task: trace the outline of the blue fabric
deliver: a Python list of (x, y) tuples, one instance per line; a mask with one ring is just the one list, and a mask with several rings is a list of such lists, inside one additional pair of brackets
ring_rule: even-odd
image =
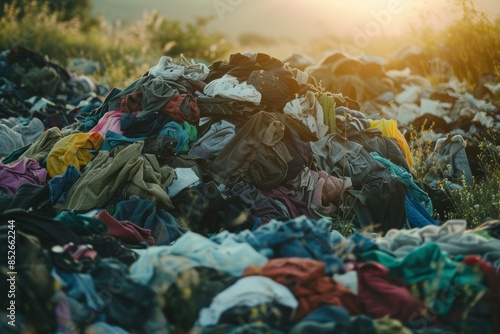
[(63, 174), (57, 175), (52, 179), (48, 183), (50, 194), (50, 199), (52, 203), (60, 202), (64, 201), (66, 193), (67, 193), (80, 177), (81, 175), (80, 171), (73, 165), (68, 165), (67, 169)]
[(151, 235), (154, 237), (156, 245), (167, 245), (176, 240), (188, 230), (179, 226), (177, 220), (168, 212), (160, 208), (158, 208), (156, 203), (152, 201), (141, 199), (132, 199), (130, 200), (122, 201), (116, 204), (114, 216), (118, 221), (129, 221), (138, 226), (151, 230)]
[(407, 217), (408, 221), (411, 228), (422, 227), (428, 225), (434, 225), (438, 226), (438, 223), (434, 219), (427, 211), (423, 206), (421, 202), (416, 199), (414, 194), (410, 191), (406, 193), (405, 202)]
[[(193, 140), (183, 127), (178, 123), (174, 121), (170, 121), (160, 130), (159, 134), (163, 135), (167, 135), (177, 139), (178, 143), (176, 147), (176, 153), (185, 152), (189, 151), (188, 143), (191, 139), (192, 142), (196, 141), (196, 136)], [(190, 127), (190, 125), (186, 122), (184, 122), (185, 127)]]
[(346, 240), (339, 244), (332, 244), (336, 251), (336, 255), (344, 262), (354, 261), (355, 262), (364, 262), (362, 255), (366, 252), (373, 250), (378, 250), (392, 255), (392, 254), (369, 238), (365, 236), (361, 233), (354, 233)]
[(149, 247), (131, 267), (130, 272), (133, 279), (137, 282), (144, 285), (150, 285), (155, 283), (151, 281), (154, 277), (159, 284), (170, 284), (174, 282), (178, 274), (185, 269), (197, 266), (202, 266), (212, 268), (229, 274), (235, 277), (240, 277), (246, 268), (253, 265), (264, 266), (269, 260), (246, 243), (239, 243), (227, 238), (220, 244), (217, 243), (199, 234), (189, 231), (171, 245), (165, 246), (157, 246)]
[(146, 139), (147, 138), (130, 138), (109, 130), (108, 130), (105, 135), (105, 139), (100, 149), (100, 150), (107, 151), (111, 151), (114, 147), (118, 146), (127, 145)]
[(101, 311), (105, 308), (105, 303), (96, 291), (94, 283), (91, 276), (88, 274), (78, 274), (74, 273), (70, 274), (61, 271), (57, 271), (54, 276), (58, 277), (62, 282), (64, 286), (64, 290), (68, 297), (72, 298), (87, 307), (95, 311)]
[(347, 311), (347, 310), (341, 307), (332, 305), (324, 305), (317, 308), (312, 312), (301, 320), (293, 329), (291, 333), (295, 334), (300, 333), (356, 333), (373, 334), (378, 333), (372, 319), (364, 315), (351, 317)]
[(350, 323), (350, 317), (349, 313), (345, 308), (337, 306), (331, 305), (324, 305), (317, 308), (312, 312), (302, 319), (300, 321), (312, 321), (322, 323), (330, 323), (332, 322), (348, 324)]
[(238, 242), (245, 242), (251, 245), (255, 249), (269, 258), (277, 258), (292, 257), (309, 258), (325, 262), (326, 268), (325, 273), (328, 275), (344, 271), (344, 264), (335, 254), (330, 242), (330, 234), (329, 230), (330, 222), (328, 219), (321, 219), (316, 221), (305, 216), (301, 216), (291, 220), (281, 222), (274, 220), (267, 224), (260, 227), (252, 232), (247, 230), (243, 231), (238, 234), (232, 234), (225, 231), (211, 237), (212, 240), (219, 243), (228, 238), (233, 239)]

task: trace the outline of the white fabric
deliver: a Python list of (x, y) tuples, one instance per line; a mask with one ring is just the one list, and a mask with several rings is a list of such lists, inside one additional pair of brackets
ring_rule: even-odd
[(254, 86), (249, 84), (245, 82), (240, 83), (237, 78), (227, 74), (222, 77), (218, 79), (213, 80), (206, 85), (204, 89), (204, 94), (213, 97), (218, 96), (229, 99), (234, 100), (252, 102), (257, 105), (260, 104), (262, 98), (261, 94)]
[(174, 179), (171, 184), (167, 188), (167, 193), (169, 197), (174, 197), (180, 193), (183, 189), (192, 187), (200, 182), (200, 178), (196, 174), (191, 168), (174, 168)]
[(357, 271), (353, 270), (343, 274), (337, 274), (333, 275), (333, 279), (337, 282), (345, 286), (345, 287), (356, 295), (358, 294), (358, 278)]
[(198, 321), (198, 325), (202, 327), (214, 325), (218, 323), (221, 313), (238, 305), (254, 306), (263, 303), (267, 303), (276, 302), (293, 310), (293, 315), (299, 303), (289, 289), (283, 285), (278, 283), (267, 277), (263, 276), (249, 276), (240, 279), (235, 283), (214, 297), (210, 306), (201, 310)]
[(309, 91), (304, 95), (288, 102), (283, 109), (284, 113), (290, 115), (299, 120), (309, 128), (314, 133), (320, 138), (324, 137), (329, 130), (328, 126), (324, 124), (324, 118), (323, 109), (313, 92)]
[(392, 229), (387, 232), (384, 237), (376, 238), (374, 241), (381, 246), (393, 252), (397, 258), (401, 258), (405, 256), (416, 248), (426, 243), (436, 243), (440, 248), (451, 256), (464, 255), (477, 255), (481, 256), (489, 252), (498, 251), (500, 248), (500, 240), (496, 239), (487, 239), (477, 234), (466, 231), (467, 222), (464, 220), (449, 220), (440, 226), (430, 225), (420, 228), (405, 230)]
[(203, 80), (207, 77), (209, 73), (209, 68), (204, 64), (200, 63), (196, 63), (192, 59), (190, 63), (182, 54), (181, 57), (181, 65), (172, 63), (172, 58), (167, 56), (162, 56), (159, 61), (158, 64), (154, 66), (149, 70), (149, 74), (152, 75), (174, 81), (182, 77), (193, 80)]

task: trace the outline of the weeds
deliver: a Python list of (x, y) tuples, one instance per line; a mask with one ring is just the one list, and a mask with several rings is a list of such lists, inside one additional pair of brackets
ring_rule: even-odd
[(92, 19), (97, 22), (89, 28), (77, 17), (67, 21), (62, 20), (61, 13), (52, 12), (49, 7), (50, 2), (20, 0), (12, 3), (5, 3), (2, 9), (4, 14), (0, 19), (0, 50), (8, 50), (16, 46), (23, 46), (41, 53), (65, 66), (73, 58), (84, 57), (101, 63), (105, 70), (95, 74), (96, 79), (110, 86), (123, 87), (144, 74), (150, 67), (154, 66), (162, 55), (167, 53), (174, 58), (183, 53), (186, 57), (209, 61), (220, 58), (230, 52), (232, 45), (219, 35), (207, 33), (205, 28), (211, 18), (198, 19), (193, 23), (184, 24), (174, 20), (170, 21), (156, 13), (145, 14), (143, 20), (126, 25), (119, 23), (109, 23), (102, 17)]
[(428, 126), (426, 119), (421, 126), (420, 131), (416, 131), (418, 130), (412, 126), (410, 126), (410, 151), (414, 161), (413, 169), (412, 170), (412, 174), (416, 180), (424, 180), (425, 176), (428, 172), (428, 167), (427, 167), (429, 159), (433, 151), (433, 142), (426, 134), (434, 134), (433, 129), (434, 124)]
[(468, 228), (473, 228), (490, 219), (500, 219), (500, 146), (496, 146), (494, 142), (479, 142), (479, 147), (482, 151), (478, 157), (486, 173), (484, 179), (480, 180), (473, 179), (472, 185), (468, 185), (464, 179), (459, 187), (454, 186), (450, 181), (444, 180), (441, 188), (446, 194), (452, 203), (454, 211), (447, 214), (449, 219), (457, 218), (467, 220), (468, 224)]

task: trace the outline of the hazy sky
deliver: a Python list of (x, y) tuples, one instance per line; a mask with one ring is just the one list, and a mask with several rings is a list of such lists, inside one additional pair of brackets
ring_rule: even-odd
[[(326, 35), (350, 36), (354, 45), (362, 45), (368, 39), (382, 35), (401, 36), (408, 32), (410, 26), (419, 27), (425, 20), (425, 25), (438, 29), (452, 18), (450, 0), (289, 0), (101, 0), (93, 2), (96, 13), (103, 12), (109, 20), (119, 19), (129, 21), (140, 19), (144, 10), (156, 10), (168, 18), (191, 22), (196, 16), (213, 16), (214, 20), (208, 26), (209, 30), (222, 32), (235, 41), (240, 34), (250, 32), (274, 38), (281, 41), (287, 40), (292, 44)], [(500, 0), (474, 0), (476, 8), (487, 13), (491, 18), (500, 16)]]
[[(333, 33), (346, 33), (353, 32), (356, 28), (362, 28), (371, 21), (376, 13), (393, 10), (391, 15), (387, 33), (396, 33), (405, 29), (410, 24), (421, 24), (419, 14), (424, 12), (433, 13), (427, 17), (431, 20), (438, 16), (442, 22), (450, 16), (449, 4), (451, 0), (306, 0), (299, 1), (295, 0), (100, 0), (93, 3), (96, 12), (104, 11), (106, 16), (111, 19), (120, 19), (128, 21), (141, 18), (144, 10), (157, 10), (164, 15), (172, 19), (189, 20), (197, 16), (213, 15), (215, 19), (211, 24), (211, 28), (223, 31), (230, 36), (236, 36), (242, 32), (249, 31), (273, 35), (285, 34), (312, 35), (318, 28)], [(474, 0), (476, 7), (492, 15), (500, 15), (500, 0)]]

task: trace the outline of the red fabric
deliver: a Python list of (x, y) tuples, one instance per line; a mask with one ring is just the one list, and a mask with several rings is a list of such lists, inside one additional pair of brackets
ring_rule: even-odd
[(150, 245), (154, 245), (155, 243), (153, 236), (151, 236), (151, 230), (142, 228), (128, 221), (119, 221), (108, 213), (107, 210), (103, 210), (95, 217), (104, 222), (108, 229), (108, 235), (112, 236), (120, 240), (128, 246), (140, 243), (141, 242), (145, 242)]
[(137, 91), (130, 94), (122, 96), (120, 99), (120, 107), (121, 111), (129, 113), (140, 111), (142, 108), (143, 94), (141, 91)]
[(463, 261), (463, 263), (474, 268), (482, 271), (484, 275), (485, 280), (490, 290), (485, 293), (484, 300), (489, 304), (490, 304), (493, 310), (492, 322), (496, 333), (500, 333), (500, 317), (498, 316), (500, 313), (500, 271), (496, 270), (488, 263), (484, 261), (478, 256), (474, 255), (471, 255), (466, 257)]
[(321, 305), (334, 305), (343, 307), (352, 315), (356, 315), (360, 313), (359, 308), (359, 304), (356, 296), (344, 286), (336, 282), (330, 276), (324, 276), (325, 268), (325, 263), (309, 259), (297, 258), (280, 258), (278, 259), (272, 259), (264, 266), (251, 266), (246, 269), (242, 276), (261, 275), (268, 277), (288, 287), (294, 295), (298, 301), (299, 305), (295, 316), (295, 320), (299, 320)]
[(200, 111), (195, 99), (192, 95), (188, 94), (174, 94), (171, 98), (161, 111), (171, 116), (174, 121), (181, 123), (185, 121), (189, 123), (194, 124), (199, 121), (200, 115)]
[(428, 313), (427, 308), (423, 302), (413, 297), (410, 292), (406, 283), (400, 279), (389, 276), (389, 269), (378, 263), (374, 262), (370, 262), (362, 264), (357, 267), (358, 281), (358, 296), (360, 301), (361, 311), (372, 318), (377, 319), (387, 316), (392, 319), (400, 320), (402, 323), (406, 323), (410, 320), (414, 320), (422, 315)]

